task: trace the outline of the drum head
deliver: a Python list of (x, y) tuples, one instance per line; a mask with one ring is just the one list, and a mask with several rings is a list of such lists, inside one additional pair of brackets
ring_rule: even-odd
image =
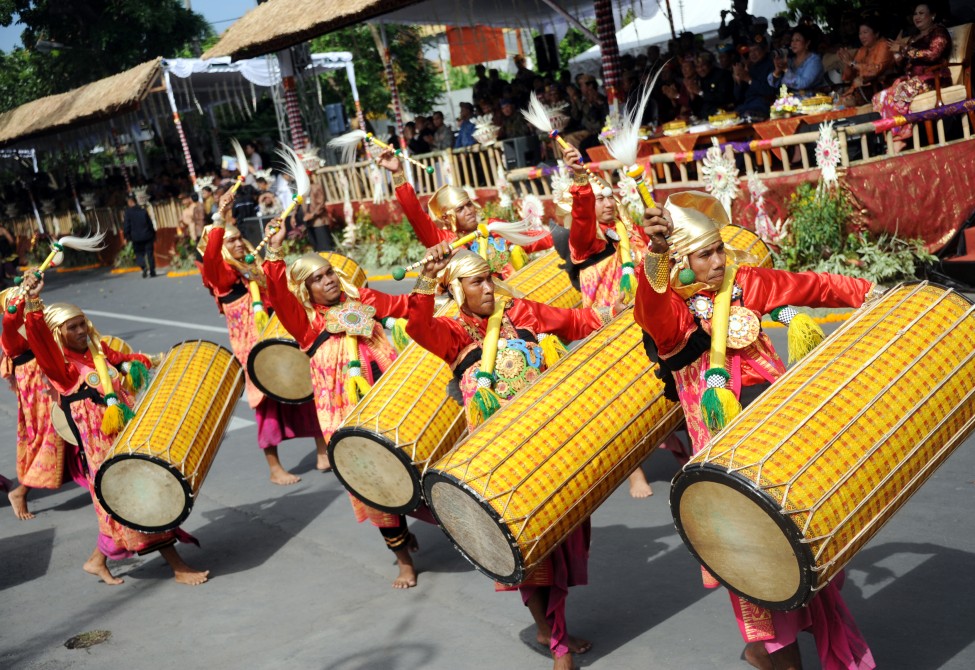
[(294, 340), (280, 339), (260, 340), (251, 350), (247, 364), (247, 369), (250, 379), (259, 390), (276, 401), (291, 404), (302, 404), (311, 400), (313, 396), (309, 358), (298, 346)]
[(77, 440), (71, 429), (67, 418), (59, 404), (52, 404), (51, 413), (51, 419), (52, 425), (57, 435), (63, 439), (66, 443), (77, 446)]
[(384, 437), (357, 427), (341, 428), (334, 433), (328, 448), (330, 461), (337, 477), (351, 493), (368, 505), (389, 513), (402, 514), (412, 511), (421, 503), (420, 475), (403, 450)]
[(785, 610), (798, 608), (811, 599), (814, 580), (813, 558), (798, 529), (772, 499), (756, 488), (751, 481), (743, 480), (721, 469), (705, 465), (687, 469), (675, 478), (671, 496), (671, 507), (678, 531), (694, 555), (725, 586), (748, 600), (772, 609)]
[(423, 477), (424, 490), (431, 509), (439, 524), (456, 547), (478, 570), (504, 585), (515, 585), (524, 581), (524, 562), (515, 539), (492, 507), (478, 499), (476, 495), (450, 477), (437, 472), (429, 472)]
[(110, 515), (121, 524), (143, 532), (160, 532), (174, 529), (189, 515), (193, 502), (191, 491), (177, 470), (168, 463), (159, 459), (139, 454), (125, 454), (113, 457), (103, 463), (96, 476), (95, 491), (99, 501)]

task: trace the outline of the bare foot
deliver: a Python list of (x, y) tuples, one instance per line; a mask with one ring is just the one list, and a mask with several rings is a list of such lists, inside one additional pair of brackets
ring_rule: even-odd
[(762, 642), (754, 642), (746, 644), (742, 656), (751, 666), (760, 670), (773, 670), (774, 666), (770, 656)]
[(417, 572), (415, 568), (411, 554), (416, 553), (419, 549), (418, 542), (415, 535), (411, 534), (409, 543), (405, 549), (401, 549), (395, 552), (399, 574), (393, 582), (393, 588), (398, 589), (408, 589), (417, 586)]
[(574, 664), (572, 657), (572, 653), (568, 653), (560, 657), (554, 656), (554, 661), (553, 670), (575, 670), (576, 666)]
[(27, 520), (35, 518), (33, 514), (29, 512), (26, 501), (26, 498), (29, 488), (24, 485), (20, 485), (7, 495), (14, 513), (17, 518), (21, 520)]
[(100, 578), (105, 583), (109, 585), (121, 585), (125, 580), (113, 576), (107, 566), (107, 558), (97, 548), (83, 566), (83, 570), (88, 573)]
[(289, 472), (280, 466), (276, 468), (272, 468), (270, 472), (270, 481), (275, 484), (283, 486), (294, 485), (301, 481), (301, 477)]
[(326, 472), (331, 471), (332, 467), (327, 452), (327, 442), (322, 438), (316, 438), (316, 444), (317, 460), (316, 467), (319, 471)]
[(653, 495), (653, 491), (644, 474), (642, 468), (638, 468), (628, 479), (629, 485), (629, 492), (632, 498), (639, 499), (647, 498)]
[(170, 566), (174, 573), (174, 578), (177, 583), (196, 586), (202, 584), (208, 581), (209, 570), (205, 571), (196, 570), (188, 565), (180, 556), (172, 545), (160, 549), (160, 553)]

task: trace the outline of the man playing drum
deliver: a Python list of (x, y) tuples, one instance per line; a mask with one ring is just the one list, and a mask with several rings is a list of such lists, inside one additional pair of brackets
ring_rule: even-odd
[(11, 383), (16, 393), (18, 406), (17, 447), (17, 487), (10, 490), (8, 496), (15, 515), (22, 520), (34, 518), (27, 506), (27, 494), (34, 488), (57, 489), (70, 478), (83, 487), (88, 486), (81, 464), (77, 446), (67, 444), (57, 434), (51, 421), (52, 392), (38, 365), (22, 331), (24, 324), (24, 313), (21, 308), (10, 312), (6, 309), (17, 288), (11, 288), (0, 293), (0, 306), (3, 310), (2, 349), (5, 360), (3, 366), (10, 366)]
[(101, 344), (101, 337), (82, 311), (76, 306), (62, 303), (44, 307), (39, 298), (44, 281), (28, 271), (22, 286), (28, 295), (24, 304), (27, 339), (39, 366), (57, 392), (72, 431), (83, 451), (88, 484), (99, 525), (99, 536), (96, 548), (84, 565), (84, 570), (111, 585), (121, 584), (123, 580), (113, 576), (107, 565), (107, 559), (119, 560), (130, 556), (158, 550), (170, 566), (178, 583), (197, 585), (206, 582), (209, 572), (196, 570), (184, 562), (173, 545), (178, 541), (199, 543), (180, 529), (160, 533), (143, 533), (123, 526), (110, 516), (96, 498), (94, 487), (95, 476), (112, 447), (114, 432), (121, 428), (106, 422), (106, 415), (120, 404), (131, 408), (134, 399), (122, 383), (123, 375), (120, 370), (139, 364), (148, 368), (152, 363), (142, 354), (122, 354)]
[[(321, 433), (328, 439), (354, 407), (363, 393), (391, 364), (397, 355), (376, 318), (406, 316), (407, 296), (392, 296), (366, 288), (359, 289), (336, 271), (327, 260), (315, 253), (305, 254), (286, 269), (280, 252), (286, 231), (281, 226), (269, 239), (264, 266), (270, 295), (276, 306), (279, 320), (309, 356), (315, 406)], [(410, 588), (417, 584), (417, 576), (411, 553), (418, 550), (417, 539), (409, 532), (405, 516), (386, 513), (368, 506), (350, 494), (354, 513), (360, 523), (368, 519), (375, 526), (379, 527), (388, 547), (396, 556), (399, 572), (393, 583), (394, 588)], [(414, 515), (432, 522), (432, 515), (422, 506)]]
[[(747, 259), (723, 242), (719, 230), (730, 222), (720, 201), (705, 193), (685, 192), (671, 195), (663, 209), (647, 208), (643, 229), (651, 244), (638, 276), (635, 319), (651, 337), (658, 353), (665, 384), (676, 386), (695, 453), (705, 447), (712, 435), (707, 422), (714, 415), (705, 398), (732, 392), (731, 404), (722, 399), (722, 406), (733, 415), (735, 398), (746, 404), (785, 372), (785, 367), (760, 325), (761, 316), (792, 305), (811, 307), (860, 307), (875, 287), (868, 281), (823, 273), (796, 273), (738, 265)], [(840, 593), (842, 576), (822, 590), (808, 606), (788, 612), (770, 611), (731, 594), (731, 598), (746, 646), (745, 659), (756, 669), (801, 669), (797, 633), (809, 629), (815, 637), (824, 670), (868, 670), (876, 665)], [(721, 323), (712, 319), (722, 301), (730, 299), (729, 321)], [(704, 584), (715, 588), (719, 583), (705, 571)], [(726, 340), (728, 346), (715, 348), (714, 343)]]
[[(397, 198), (421, 243), (427, 247), (432, 247), (441, 242), (449, 242), (458, 237), (475, 231), (480, 221), (480, 208), (473, 202), (465, 189), (447, 185), (440, 188), (431, 195), (428, 205), (431, 215), (445, 227), (439, 227), (424, 211), (412, 186), (407, 182), (400, 159), (391, 151), (386, 151), (379, 158), (377, 162), (391, 172)], [(490, 239), (479, 238), (467, 247), (486, 259), (493, 273), (500, 278), (507, 278), (526, 263), (524, 254), (552, 248), (553, 242), (551, 235), (546, 235), (527, 245), (516, 247), (498, 235), (491, 235)]]
[[(234, 198), (228, 193), (221, 198), (219, 212), (213, 216), (214, 223), (201, 236), (200, 249), (203, 255), (202, 280), (215, 296), (220, 310), (226, 317), (231, 347), (246, 372), (249, 353), (256, 343), (262, 329), (256, 317), (256, 301), (265, 314), (271, 310), (261, 259), (253, 254), (253, 250), (234, 225), (225, 223), (224, 216), (228, 216)], [(316, 421), (314, 407), (310, 402), (297, 405), (281, 403), (261, 393), (248, 376), (246, 380), (246, 394), (249, 405), (255, 412), (259, 445), (266, 458), (272, 482), (279, 485), (290, 485), (299, 482), (301, 478), (283, 468), (278, 455), (278, 444), (285, 439), (311, 437), (315, 439), (317, 450), (317, 469), (324, 471), (330, 469), (326, 449), (327, 444)], [(255, 258), (248, 264), (247, 258)]]
[[(577, 149), (571, 146), (563, 151), (563, 159), (573, 172), (573, 184), (570, 188), (572, 199), (572, 224), (569, 231), (570, 273), (583, 296), (583, 306), (611, 307), (620, 302), (629, 304), (633, 302), (635, 286), (634, 268), (641, 263), (646, 249), (646, 241), (621, 210), (609, 187), (589, 179)], [(640, 466), (628, 478), (630, 496), (644, 499), (652, 495), (652, 490), (643, 470)], [(675, 435), (671, 435), (661, 444), (681, 459), (686, 460), (684, 447)]]
[[(610, 309), (562, 309), (527, 300), (512, 298), (509, 292), (497, 291), (491, 268), (480, 255), (464, 249), (452, 253), (446, 242), (427, 250), (427, 261), (410, 296), (407, 332), (417, 344), (443, 359), (451, 368), (460, 388), (467, 411), (469, 430), (474, 430), (480, 421), (524, 389), (545, 370), (547, 356), (538, 340), (558, 337), (568, 341), (583, 339), (610, 320)], [(557, 670), (572, 668), (572, 654), (589, 651), (591, 642), (568, 636), (565, 618), (565, 604), (569, 586), (586, 584), (590, 527), (588, 519), (536, 570), (518, 588), (538, 627), (538, 642), (549, 645)], [(434, 298), (438, 288), (449, 293), (461, 308), (456, 318), (434, 317)], [(492, 361), (483, 354), (496, 350), (496, 359)]]

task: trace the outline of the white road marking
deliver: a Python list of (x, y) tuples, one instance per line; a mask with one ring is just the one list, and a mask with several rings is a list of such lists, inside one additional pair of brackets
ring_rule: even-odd
[(227, 429), (227, 433), (237, 430), (245, 428), (252, 426), (256, 424), (256, 422), (244, 419), (235, 416), (232, 417)]
[(165, 320), (159, 319), (106, 312), (85, 309), (85, 314), (102, 317), (146, 323), (148, 323), (185, 329), (201, 330), (207, 332), (224, 333), (228, 332), (225, 327), (210, 326), (198, 324)]

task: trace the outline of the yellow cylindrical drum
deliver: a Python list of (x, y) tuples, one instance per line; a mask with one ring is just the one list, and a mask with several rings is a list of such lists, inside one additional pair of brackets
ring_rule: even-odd
[(684, 420), (678, 404), (663, 398), (663, 384), (655, 375), (642, 343), (642, 331), (629, 309), (582, 343), (493, 416), (426, 472), (423, 479), (425, 496), (438, 522), (458, 549), (476, 568), (503, 584), (516, 585), (597, 508), (646, 456)]
[(771, 250), (765, 242), (754, 232), (738, 225), (731, 224), (723, 227), (720, 232), (724, 243), (739, 251), (747, 253), (756, 259), (755, 267), (773, 268), (773, 259)]
[(773, 609), (793, 609), (808, 603), (858, 552), (974, 429), (975, 413), (975, 308), (963, 295), (930, 283), (902, 284), (862, 310), (775, 383), (684, 467), (672, 486), (671, 507), (678, 530), (694, 555), (727, 587), (748, 600)]
[(196, 496), (209, 470), (244, 387), (243, 370), (231, 351), (212, 342), (193, 340), (177, 344), (168, 354), (135, 410), (135, 416), (118, 436), (109, 455), (95, 476), (95, 492), (101, 504), (119, 523), (143, 532), (160, 532), (177, 527), (190, 513)]
[[(261, 392), (279, 402), (289, 404), (302, 404), (311, 400), (313, 393), (308, 356), (299, 348), (298, 343), (283, 326), (276, 316), (272, 315), (248, 357), (247, 372), (250, 379)], [(356, 262), (342, 255), (330, 252), (320, 252), (319, 255), (326, 259), (337, 272), (343, 273), (356, 287), (361, 288), (366, 284), (366, 274)]]
[[(461, 405), (447, 394), (447, 387), (453, 378), (449, 365), (412, 342), (380, 378), (333, 435), (329, 445), (329, 457), (337, 476), (350, 492), (368, 505), (392, 513), (407, 513), (420, 505), (422, 493), (420, 479), (427, 466), (448, 451), (464, 433), (465, 422)], [(556, 253), (550, 252), (528, 264), (509, 279), (507, 283), (530, 299), (560, 307), (573, 307), (581, 304), (581, 296), (571, 285)], [(456, 315), (456, 304), (450, 301), (437, 315), (444, 316)]]

